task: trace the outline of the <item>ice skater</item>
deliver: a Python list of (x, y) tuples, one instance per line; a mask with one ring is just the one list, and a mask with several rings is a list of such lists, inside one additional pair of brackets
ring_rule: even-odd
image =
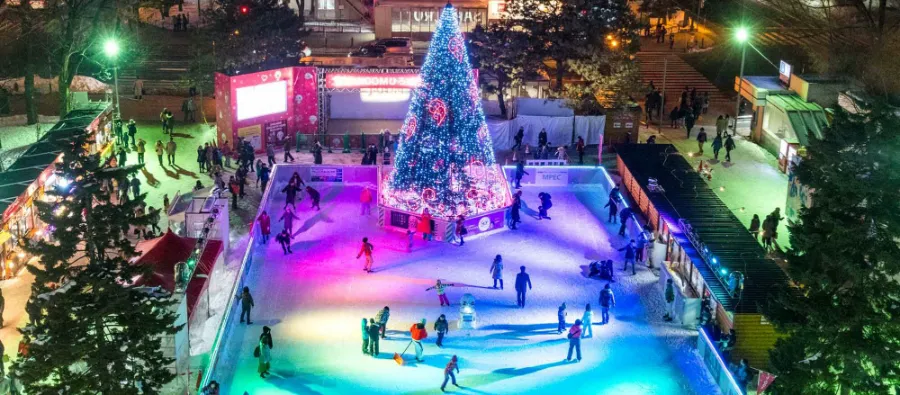
[(433, 328), (437, 335), (436, 345), (441, 348), (443, 348), (443, 341), (444, 337), (449, 330), (449, 324), (444, 314), (441, 314), (434, 324)]
[(311, 208), (315, 208), (317, 211), (320, 210), (319, 204), (320, 200), (320, 193), (315, 189), (308, 185), (306, 187), (307, 194), (310, 196), (312, 202), (311, 204)]
[(371, 215), (371, 205), (373, 198), (371, 193), (368, 187), (364, 187), (360, 195), (360, 200), (361, 208), (360, 215)]
[(606, 284), (603, 289), (600, 293), (599, 299), (599, 303), (601, 307), (601, 318), (602, 320), (601, 325), (607, 324), (610, 320), (609, 311), (611, 307), (615, 307), (616, 302), (615, 301), (614, 293), (611, 289), (610, 284)]
[(421, 216), (418, 221), (417, 227), (418, 231), (422, 233), (423, 240), (427, 241), (432, 239), (432, 217), (427, 207), (423, 212)]
[(258, 356), (258, 371), (261, 378), (265, 378), (269, 374), (271, 358), (271, 350), (273, 346), (271, 330), (268, 326), (264, 326), (263, 331), (259, 338), (258, 347), (259, 351)]
[(285, 204), (283, 208), (287, 208), (288, 205), (291, 205), (296, 210), (295, 201), (297, 196), (297, 192), (300, 191), (300, 188), (292, 179), (285, 188), (282, 189), (282, 192), (285, 193), (286, 198), (285, 199)]
[(241, 295), (239, 296), (241, 304), (241, 308), (240, 323), (244, 323), (245, 321), (244, 317), (246, 316), (246, 323), (251, 326), (252, 322), (250, 316), (251, 310), (255, 305), (251, 293), (250, 295), (249, 287), (245, 286), (242, 291)]
[(538, 218), (539, 220), (544, 218), (551, 219), (548, 215), (548, 211), (552, 206), (551, 196), (545, 192), (541, 192), (538, 196), (542, 204), (539, 207), (539, 214)]
[(290, 242), (290, 234), (287, 229), (283, 229), (276, 237), (276, 241), (280, 244), (283, 250), (284, 255), (292, 254)]
[(289, 238), (293, 238), (293, 220), (299, 219), (293, 212), (291, 208), (286, 207), (281, 217), (280, 216), (279, 222), (284, 222), (284, 227), (289, 233)]
[(459, 240), (459, 246), (464, 246), (464, 237), (468, 232), (464, 223), (465, 219), (464, 215), (459, 215), (457, 219), (455, 227), (455, 231), (456, 235)]
[(493, 283), (493, 288), (497, 289), (498, 280), (499, 282), (501, 291), (503, 288), (503, 283), (502, 272), (503, 268), (502, 257), (498, 254), (495, 258), (490, 268), (490, 271), (492, 275)]
[(383, 326), (378, 324), (374, 319), (370, 319), (369, 325), (367, 328), (368, 337), (369, 341), (369, 347), (368, 354), (373, 357), (377, 358), (380, 352), (379, 343), (379, 332), (383, 332)]
[(566, 319), (567, 313), (566, 311), (567, 307), (564, 301), (558, 308), (558, 334), (560, 334), (566, 330)]
[(442, 283), (441, 279), (437, 279), (435, 285), (426, 289), (426, 291), (431, 291), (429, 290), (435, 289), (437, 292), (441, 306), (450, 306), (450, 303), (445, 293), (445, 287), (453, 287), (457, 285), (450, 283)]
[(385, 339), (386, 337), (385, 333), (386, 329), (386, 326), (390, 316), (390, 310), (389, 306), (385, 306), (376, 314), (375, 318), (380, 328), (381, 334), (380, 338)]
[(368, 242), (368, 237), (363, 237), (361, 248), (356, 258), (359, 259), (363, 255), (365, 255), (365, 264), (364, 269), (367, 273), (371, 273), (372, 271), (373, 258), (372, 255), (374, 248), (372, 244)]
[(271, 232), (270, 223), (270, 218), (265, 210), (263, 211), (256, 221), (259, 223), (261, 236), (261, 243), (266, 244)]
[(515, 173), (515, 188), (517, 189), (521, 188), (520, 182), (524, 175), (528, 175), (529, 173), (525, 171), (524, 165), (524, 161), (520, 160), (517, 164), (516, 166)]
[(583, 314), (581, 322), (582, 322), (582, 338), (592, 337), (592, 323), (593, 313), (590, 304), (586, 304), (584, 313)]
[(631, 214), (631, 210), (628, 206), (619, 212), (620, 228), (618, 234), (620, 236), (625, 236), (627, 226), (627, 222)]
[[(369, 354), (369, 349), (370, 337), (368, 324), (369, 320), (363, 317), (361, 323), (362, 345), (362, 350), (363, 354)], [(374, 325), (374, 319), (372, 324)]]
[(530, 276), (526, 272), (526, 267), (521, 265), (520, 269), (520, 273), (517, 274), (516, 279), (515, 286), (517, 294), (517, 303), (518, 307), (523, 308), (525, 307), (526, 291), (532, 289), (532, 284), (530, 280)]
[(628, 245), (622, 248), (618, 249), (618, 251), (625, 251), (624, 264), (623, 271), (626, 271), (629, 263), (630, 262), (632, 266), (632, 271), (634, 276), (636, 273), (635, 261), (636, 249), (635, 240), (631, 239)]
[(441, 391), (445, 393), (445, 388), (449, 379), (452, 383), (455, 387), (461, 387), (457, 384), (454, 372), (459, 373), (458, 360), (457, 356), (453, 355), (451, 359), (447, 364), (444, 370), (445, 377), (442, 385), (441, 386)]
[(509, 228), (514, 230), (517, 229), (517, 223), (521, 222), (520, 215), (521, 203), (521, 199), (522, 191), (517, 191), (513, 196), (513, 203), (510, 209), (510, 219)]
[(424, 350), (421, 342), (427, 337), (427, 332), (425, 328), (426, 320), (425, 318), (422, 318), (420, 323), (413, 324), (410, 328), (410, 334), (412, 342), (414, 345), (416, 356), (416, 362), (424, 362), (423, 355)]
[(576, 351), (577, 358), (576, 362), (580, 362), (582, 358), (580, 343), (581, 339), (582, 331), (581, 327), (582, 323), (581, 319), (576, 319), (576, 320), (572, 327), (571, 327), (567, 336), (569, 340), (569, 344), (568, 353), (566, 361), (571, 361), (572, 357), (572, 352), (574, 348)]
[(617, 204), (615, 199), (611, 196), (608, 201), (604, 208), (608, 208), (608, 223), (616, 224), (618, 209)]

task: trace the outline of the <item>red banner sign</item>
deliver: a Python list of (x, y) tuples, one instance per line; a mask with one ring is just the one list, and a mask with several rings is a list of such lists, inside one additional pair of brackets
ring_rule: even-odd
[(387, 88), (397, 88), (414, 89), (420, 85), (421, 79), (418, 73), (393, 73), (389, 74), (381, 73), (328, 73), (326, 76), (326, 88), (335, 89)]
[(777, 376), (765, 371), (760, 371), (759, 374), (757, 389), (757, 394), (763, 394), (766, 389), (770, 386)]

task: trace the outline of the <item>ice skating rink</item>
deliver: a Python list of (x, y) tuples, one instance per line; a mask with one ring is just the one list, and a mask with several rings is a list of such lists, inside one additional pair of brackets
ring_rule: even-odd
[[(462, 247), (441, 242), (424, 242), (417, 236), (411, 253), (406, 251), (406, 235), (380, 229), (376, 216), (360, 216), (360, 185), (316, 184), (322, 195), (321, 211), (311, 211), (308, 199), (298, 204), (292, 255), (284, 256), (273, 236), (283, 228), (278, 221), (285, 195), (273, 192), (267, 207), (272, 220), (272, 236), (266, 248), (256, 248), (246, 282), (257, 304), (252, 313), (253, 325), (237, 327), (226, 341), (213, 379), (222, 384), (222, 394), (437, 394), (443, 378), (443, 368), (453, 355), (459, 356), (458, 388), (448, 385), (447, 392), (470, 394), (548, 394), (553, 392), (571, 394), (712, 394), (719, 393), (694, 350), (695, 332), (661, 320), (664, 310), (656, 275), (640, 264), (636, 276), (620, 271), (622, 253), (615, 251), (628, 241), (617, 235), (618, 225), (606, 225), (606, 190), (598, 186), (524, 187), (522, 222), (518, 229), (471, 239)], [(586, 278), (586, 264), (597, 259), (614, 259), (619, 282), (611, 284), (618, 302), (609, 325), (593, 325), (594, 337), (582, 340), (583, 361), (566, 363), (567, 336), (557, 334), (557, 307), (564, 301), (568, 306), (568, 326), (581, 317), (587, 302), (595, 308), (595, 323), (600, 321), (598, 294), (605, 282)], [(380, 342), (381, 355), (376, 359), (361, 353), (360, 319), (373, 317), (385, 304), (391, 308), (387, 339)], [(409, 343), (409, 327), (423, 318), (427, 319), (424, 362), (416, 364), (412, 347), (406, 354), (407, 365), (399, 366), (391, 357)], [(263, 325), (273, 328), (272, 376), (261, 380), (253, 352)], [(457, 330), (459, 299), (465, 292), (475, 295), (478, 330)], [(524, 309), (517, 308), (514, 281), (520, 265), (525, 265), (534, 285)], [(363, 272), (364, 259), (355, 259), (363, 236), (374, 244), (375, 273)], [(505, 290), (493, 290), (489, 268), (496, 253), (503, 255)], [(553, 195), (552, 220), (536, 221), (537, 193), (544, 191)], [(435, 291), (424, 291), (438, 278), (458, 286), (446, 289), (453, 306), (440, 308)], [(451, 328), (441, 349), (434, 345), (433, 321), (445, 313)]]

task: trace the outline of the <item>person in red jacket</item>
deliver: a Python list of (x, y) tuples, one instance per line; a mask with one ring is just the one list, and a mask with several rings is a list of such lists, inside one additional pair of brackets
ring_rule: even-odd
[(360, 215), (371, 215), (371, 204), (373, 200), (373, 197), (368, 187), (364, 187), (360, 195), (361, 210)]
[(578, 318), (570, 329), (568, 334), (569, 344), (568, 353), (566, 361), (571, 361), (573, 348), (577, 351), (577, 361), (575, 362), (580, 362), (582, 358), (580, 344), (582, 332), (581, 326), (583, 322)]
[(417, 362), (423, 362), (423, 346), (421, 341), (427, 338), (427, 330), (425, 329), (426, 319), (422, 318), (420, 323), (413, 324), (410, 329), (411, 338), (415, 348)]
[(263, 211), (259, 217), (258, 216), (257, 222), (259, 223), (262, 242), (263, 244), (267, 243), (270, 233), (271, 229), (270, 228), (270, 217), (268, 216), (266, 211)]
[(417, 230), (422, 233), (423, 240), (432, 240), (432, 232), (431, 227), (432, 217), (427, 207), (420, 218), (417, 226)]
[(366, 260), (364, 269), (367, 273), (371, 273), (372, 271), (373, 258), (372, 255), (374, 248), (372, 244), (368, 242), (368, 238), (364, 237), (362, 240), (362, 245), (357, 257), (358, 260), (364, 254)]

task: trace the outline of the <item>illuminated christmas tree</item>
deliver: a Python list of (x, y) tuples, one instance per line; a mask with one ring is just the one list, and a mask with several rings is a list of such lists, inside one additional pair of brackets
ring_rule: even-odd
[(390, 207), (409, 212), (420, 213), (427, 207), (433, 215), (442, 217), (477, 214), (508, 207), (511, 203), (509, 188), (494, 155), (490, 136), (481, 104), (479, 88), (469, 61), (463, 38), (459, 30), (456, 10), (449, 3), (444, 9), (432, 38), (429, 50), (420, 73), (421, 83), (413, 92), (408, 112), (400, 132), (400, 140), (394, 167), (382, 192), (383, 203)]

